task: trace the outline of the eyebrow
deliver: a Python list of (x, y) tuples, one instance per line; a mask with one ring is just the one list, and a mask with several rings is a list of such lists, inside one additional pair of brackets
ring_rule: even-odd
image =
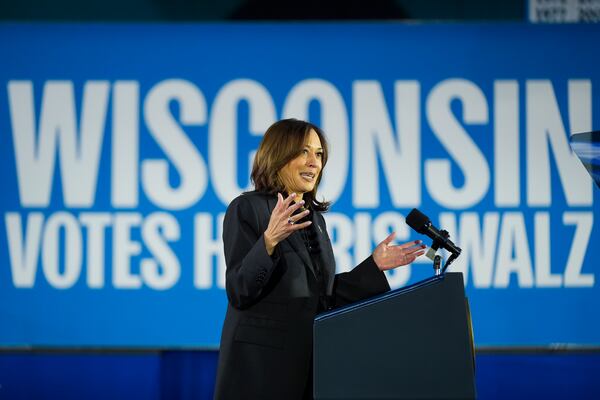
[(317, 150), (323, 150), (322, 147), (316, 147), (312, 146), (309, 144), (305, 144), (305, 147), (313, 148)]

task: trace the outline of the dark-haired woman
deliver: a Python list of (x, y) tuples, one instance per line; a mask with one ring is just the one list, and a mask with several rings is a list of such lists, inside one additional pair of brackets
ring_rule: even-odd
[(229, 302), (222, 333), (215, 399), (268, 399), (287, 400), (312, 398), (312, 324), (316, 313), (389, 291), (389, 286), (383, 271), (410, 263), (423, 253), (423, 246), (417, 241), (392, 246), (394, 232), (378, 245), (371, 256), (349, 272), (336, 275), (334, 256), (322, 213), (328, 210), (329, 203), (318, 201), (316, 193), (328, 155), (325, 137), (317, 126), (303, 121), (289, 119), (276, 122), (266, 132), (256, 154), (251, 175), (256, 190), (241, 195), (232, 201), (225, 214), (223, 235), (226, 264), (226, 290)]

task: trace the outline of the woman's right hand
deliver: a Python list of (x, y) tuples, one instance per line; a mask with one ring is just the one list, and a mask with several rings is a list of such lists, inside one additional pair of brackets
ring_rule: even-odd
[(278, 192), (278, 201), (272, 212), (267, 229), (264, 233), (264, 238), (267, 254), (272, 255), (277, 244), (284, 240), (295, 231), (306, 228), (313, 222), (308, 221), (298, 224), (294, 223), (309, 214), (309, 210), (293, 215), (297, 210), (303, 206), (304, 201), (293, 203), (296, 194), (292, 193), (284, 200), (282, 195)]

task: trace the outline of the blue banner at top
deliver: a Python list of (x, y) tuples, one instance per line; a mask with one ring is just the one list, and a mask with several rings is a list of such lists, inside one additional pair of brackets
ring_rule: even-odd
[[(220, 221), (230, 200), (250, 187), (249, 168), (265, 128), (278, 119), (290, 117), (309, 120), (322, 127), (330, 143), (330, 157), (319, 193), (334, 205), (326, 217), (339, 271), (347, 270), (369, 255), (375, 245), (395, 229), (401, 242), (422, 237), (408, 229), (403, 219), (414, 206), (423, 211), (464, 250), (450, 270), (464, 272), (477, 346), (600, 345), (600, 314), (594, 310), (600, 294), (594, 250), (600, 243), (598, 227), (600, 192), (568, 144), (570, 135), (600, 128), (600, 27), (595, 25), (533, 26), (520, 24), (415, 25), (386, 24), (255, 24), (151, 25), (87, 24), (51, 25), (0, 24), (0, 213), (0, 346), (217, 347), (226, 305)], [(392, 287), (401, 287), (432, 275), (431, 261), (424, 259), (387, 275)]]

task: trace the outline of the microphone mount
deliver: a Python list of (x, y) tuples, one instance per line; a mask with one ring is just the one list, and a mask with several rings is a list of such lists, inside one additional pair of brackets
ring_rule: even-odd
[[(442, 275), (449, 266), (461, 253), (461, 249), (457, 246), (449, 239), (450, 236), (447, 230), (440, 230), (435, 227), (427, 216), (415, 208), (407, 215), (406, 220), (407, 224), (416, 231), (429, 237), (433, 240), (432, 244), (427, 253), (427, 257), (434, 261), (434, 267), (439, 265), (440, 258), (436, 259), (436, 251), (441, 248), (447, 250), (451, 255), (446, 261), (441, 271)], [(436, 275), (438, 271), (436, 270)]]

